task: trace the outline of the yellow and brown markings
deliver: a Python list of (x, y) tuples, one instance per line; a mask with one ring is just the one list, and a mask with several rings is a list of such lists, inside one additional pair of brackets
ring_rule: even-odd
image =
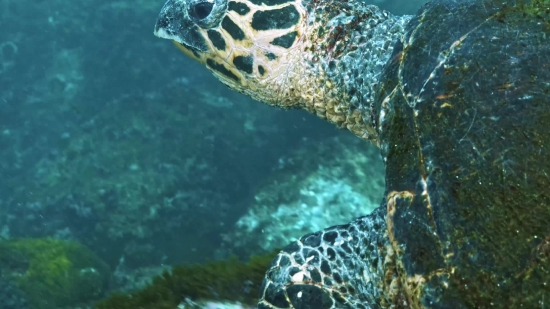
[(228, 10), (234, 11), (235, 12), (240, 15), (246, 15), (249, 11), (250, 13), (250, 8), (246, 4), (241, 2), (231, 1), (228, 5)]
[(238, 76), (232, 72), (234, 71), (228, 69), (222, 64), (216, 62), (210, 59), (207, 59), (206, 62), (207, 67), (212, 70), (218, 73), (223, 74), (225, 78), (229, 78), (236, 82), (240, 82), (239, 76)]
[(266, 71), (265, 70), (263, 66), (262, 65), (258, 65), (258, 71), (260, 75), (260, 76), (264, 76)]
[[(407, 308), (408, 300), (403, 292), (403, 288), (397, 270), (396, 264), (397, 260), (395, 252), (392, 245), (389, 244), (379, 249), (381, 255), (384, 259), (383, 263), (384, 275), (380, 281), (378, 287), (382, 292), (380, 296), (380, 306), (383, 308)], [(388, 231), (389, 230), (384, 231), (387, 237)]]
[[(349, 96), (341, 87), (329, 79), (318, 62), (320, 56), (330, 53), (334, 58), (337, 48), (336, 43), (343, 41), (347, 30), (341, 26), (326, 27), (326, 32), (319, 31), (326, 22), (318, 19), (307, 22), (310, 13), (301, 1), (293, 0), (233, 0), (228, 3), (227, 12), (217, 27), (212, 29), (197, 28), (208, 46), (207, 52), (199, 52), (182, 44), (176, 43), (188, 56), (204, 64), (223, 82), (235, 90), (247, 94), (260, 101), (283, 108), (303, 108), (335, 124), (341, 128), (347, 129), (364, 139), (372, 139), (376, 130), (367, 125), (360, 111), (352, 109), (348, 106)], [(318, 42), (326, 42), (331, 46), (320, 46)], [(357, 20), (352, 22), (352, 26), (356, 24)], [(328, 12), (333, 15), (339, 12)]]
[(314, 88), (313, 82), (302, 86), (298, 81), (304, 79), (305, 67), (300, 58), (302, 49), (297, 42), (305, 30), (302, 21), (306, 13), (304, 9), (298, 1), (278, 0), (253, 0), (251, 1), (229, 1), (228, 9), (219, 26), (213, 29), (205, 29), (199, 28), (198, 32), (205, 38), (209, 47), (207, 51), (200, 53), (182, 44), (177, 44), (179, 48), (192, 58), (207, 65), (220, 80), (236, 90), (250, 95), (260, 100), (283, 107), (292, 107), (301, 103), (295, 97), (301, 95), (303, 88)]
[[(402, 305), (406, 308), (411, 308), (420, 309), (425, 308), (422, 304), (422, 298), (426, 291), (426, 285), (433, 277), (448, 278), (455, 273), (455, 268), (442, 268), (433, 270), (426, 274), (411, 274), (407, 272), (403, 263), (402, 259), (404, 252), (403, 244), (397, 239), (394, 233), (396, 227), (394, 223), (394, 218), (398, 208), (402, 211), (411, 206), (415, 197), (415, 193), (410, 191), (392, 191), (386, 196), (387, 206), (387, 229), (390, 242), (392, 248), (387, 250), (388, 254), (386, 259), (393, 260), (393, 264), (387, 263), (395, 269), (396, 278), (390, 281), (386, 280), (385, 295), (392, 295), (393, 304), (398, 305)], [(426, 207), (427, 212), (431, 213), (431, 207), (426, 187), (420, 195)], [(441, 287), (443, 289), (448, 288), (447, 280), (441, 280), (443, 283)], [(446, 265), (448, 265), (452, 255), (445, 256)], [(392, 268), (387, 268), (386, 271), (390, 277), (392, 273)], [(400, 300), (399, 297), (404, 297), (406, 300)], [(430, 219), (433, 219), (433, 215), (430, 215)], [(396, 290), (398, 286), (401, 290)]]
[(410, 205), (414, 198), (414, 193), (407, 191), (392, 191), (386, 196), (387, 208), (387, 227), (389, 239), (393, 250), (386, 250), (394, 254), (394, 255), (387, 258), (394, 259), (395, 267), (399, 282), (391, 282), (391, 285), (386, 286), (386, 295), (396, 295), (393, 286), (399, 286), (404, 290), (407, 303), (411, 308), (421, 308), (420, 302), (418, 296), (413, 293), (418, 292), (418, 286), (426, 281), (425, 279), (420, 276), (413, 276), (413, 280), (414, 286), (409, 286), (409, 276), (406, 271), (402, 261), (400, 258), (403, 254), (403, 250), (400, 243), (396, 238), (394, 233), (395, 229), (394, 221), (393, 219), (396, 213), (398, 201), (402, 201)]
[(298, 33), (294, 31), (276, 38), (270, 44), (280, 46), (286, 48), (290, 48), (294, 43)]
[(248, 74), (252, 74), (253, 72), (253, 57), (251, 56), (236, 56), (233, 60), (233, 65), (239, 70)]
[(226, 33), (230, 35), (233, 40), (237, 41), (241, 41), (245, 39), (246, 38), (245, 34), (241, 28), (229, 17), (225, 16), (221, 24), (222, 29), (225, 30)]
[(287, 29), (296, 26), (300, 19), (300, 14), (294, 5), (287, 5), (280, 8), (271, 9), (267, 10), (259, 10), (255, 12), (252, 16), (252, 20), (250, 24), (253, 30), (260, 31), (272, 30), (281, 29)]
[(226, 47), (226, 43), (222, 36), (218, 31), (214, 30), (207, 30), (208, 39), (212, 42), (212, 45), (217, 49), (221, 51), (225, 51)]

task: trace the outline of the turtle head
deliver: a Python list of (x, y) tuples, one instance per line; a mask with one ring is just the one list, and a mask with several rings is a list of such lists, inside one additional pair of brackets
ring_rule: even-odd
[[(302, 108), (345, 128), (366, 139), (375, 140), (376, 136), (369, 107), (371, 80), (358, 75), (365, 70), (374, 77), (391, 52), (391, 42), (382, 42), (372, 45), (376, 48), (363, 53), (356, 52), (367, 44), (375, 26), (392, 17), (386, 13), (382, 13), (377, 7), (367, 5), (360, 1), (262, 0), (168, 0), (160, 12), (154, 31), (156, 36), (172, 40), (185, 54), (208, 67), (216, 77), (231, 88), (268, 104), (284, 108)], [(369, 59), (373, 55), (386, 57), (386, 59)], [(385, 26), (379, 32), (388, 32)]]
[(303, 48), (301, 38), (306, 29), (304, 20), (305, 12), (299, 1), (277, 0), (168, 0), (162, 9), (155, 27), (155, 35), (172, 40), (188, 56), (207, 66), (216, 77), (231, 88), (267, 103), (284, 107), (291, 107), (301, 104), (295, 95), (289, 95), (288, 91), (301, 90), (295, 79), (305, 68), (301, 60)]

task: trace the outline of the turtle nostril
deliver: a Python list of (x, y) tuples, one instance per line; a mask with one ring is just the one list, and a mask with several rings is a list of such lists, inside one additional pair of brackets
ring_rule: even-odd
[(207, 17), (211, 12), (213, 8), (214, 3), (208, 2), (201, 2), (194, 5), (190, 8), (189, 15), (194, 18), (201, 20)]

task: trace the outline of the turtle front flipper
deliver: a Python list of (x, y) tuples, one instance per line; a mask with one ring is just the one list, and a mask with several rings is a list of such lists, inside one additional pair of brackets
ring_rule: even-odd
[(378, 308), (397, 303), (403, 303), (405, 298), (400, 291), (394, 263), (395, 259), (386, 230), (385, 207), (380, 207), (374, 212), (351, 223), (330, 228), (304, 236), (281, 251), (268, 268), (260, 293), (259, 309), (288, 308), (315, 309), (344, 308)]

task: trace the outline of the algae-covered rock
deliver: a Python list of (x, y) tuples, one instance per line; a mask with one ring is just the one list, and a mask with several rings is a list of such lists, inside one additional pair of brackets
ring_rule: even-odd
[(8, 280), (0, 275), (0, 309), (29, 309), (28, 305), (27, 298), (24, 292), (19, 289), (16, 283), (12, 280)]
[(228, 251), (233, 254), (245, 256), (260, 249), (266, 252), (285, 246), (301, 235), (320, 230), (324, 227), (345, 223), (363, 214), (369, 213), (378, 206), (384, 191), (384, 168), (378, 150), (350, 135), (327, 139), (322, 143), (311, 143), (295, 150), (290, 156), (280, 160), (278, 168), (262, 183), (247, 211), (236, 223), (232, 232), (225, 235), (223, 245), (218, 255), (223, 256)]
[(276, 253), (271, 253), (261, 256), (254, 256), (246, 264), (234, 258), (201, 264), (178, 266), (154, 278), (149, 286), (139, 291), (127, 294), (119, 293), (114, 294), (96, 306), (95, 309), (163, 309), (186, 308), (212, 308), (215, 304), (216, 308), (247, 308), (256, 302), (265, 271)]
[(86, 303), (101, 297), (107, 288), (109, 272), (107, 265), (98, 258), (95, 254), (85, 247), (77, 243), (47, 238), (41, 239), (14, 239), (0, 242), (0, 272), (1, 276), (15, 282), (20, 290), (25, 293), (30, 303), (29, 307), (34, 309), (59, 308), (65, 306)]

